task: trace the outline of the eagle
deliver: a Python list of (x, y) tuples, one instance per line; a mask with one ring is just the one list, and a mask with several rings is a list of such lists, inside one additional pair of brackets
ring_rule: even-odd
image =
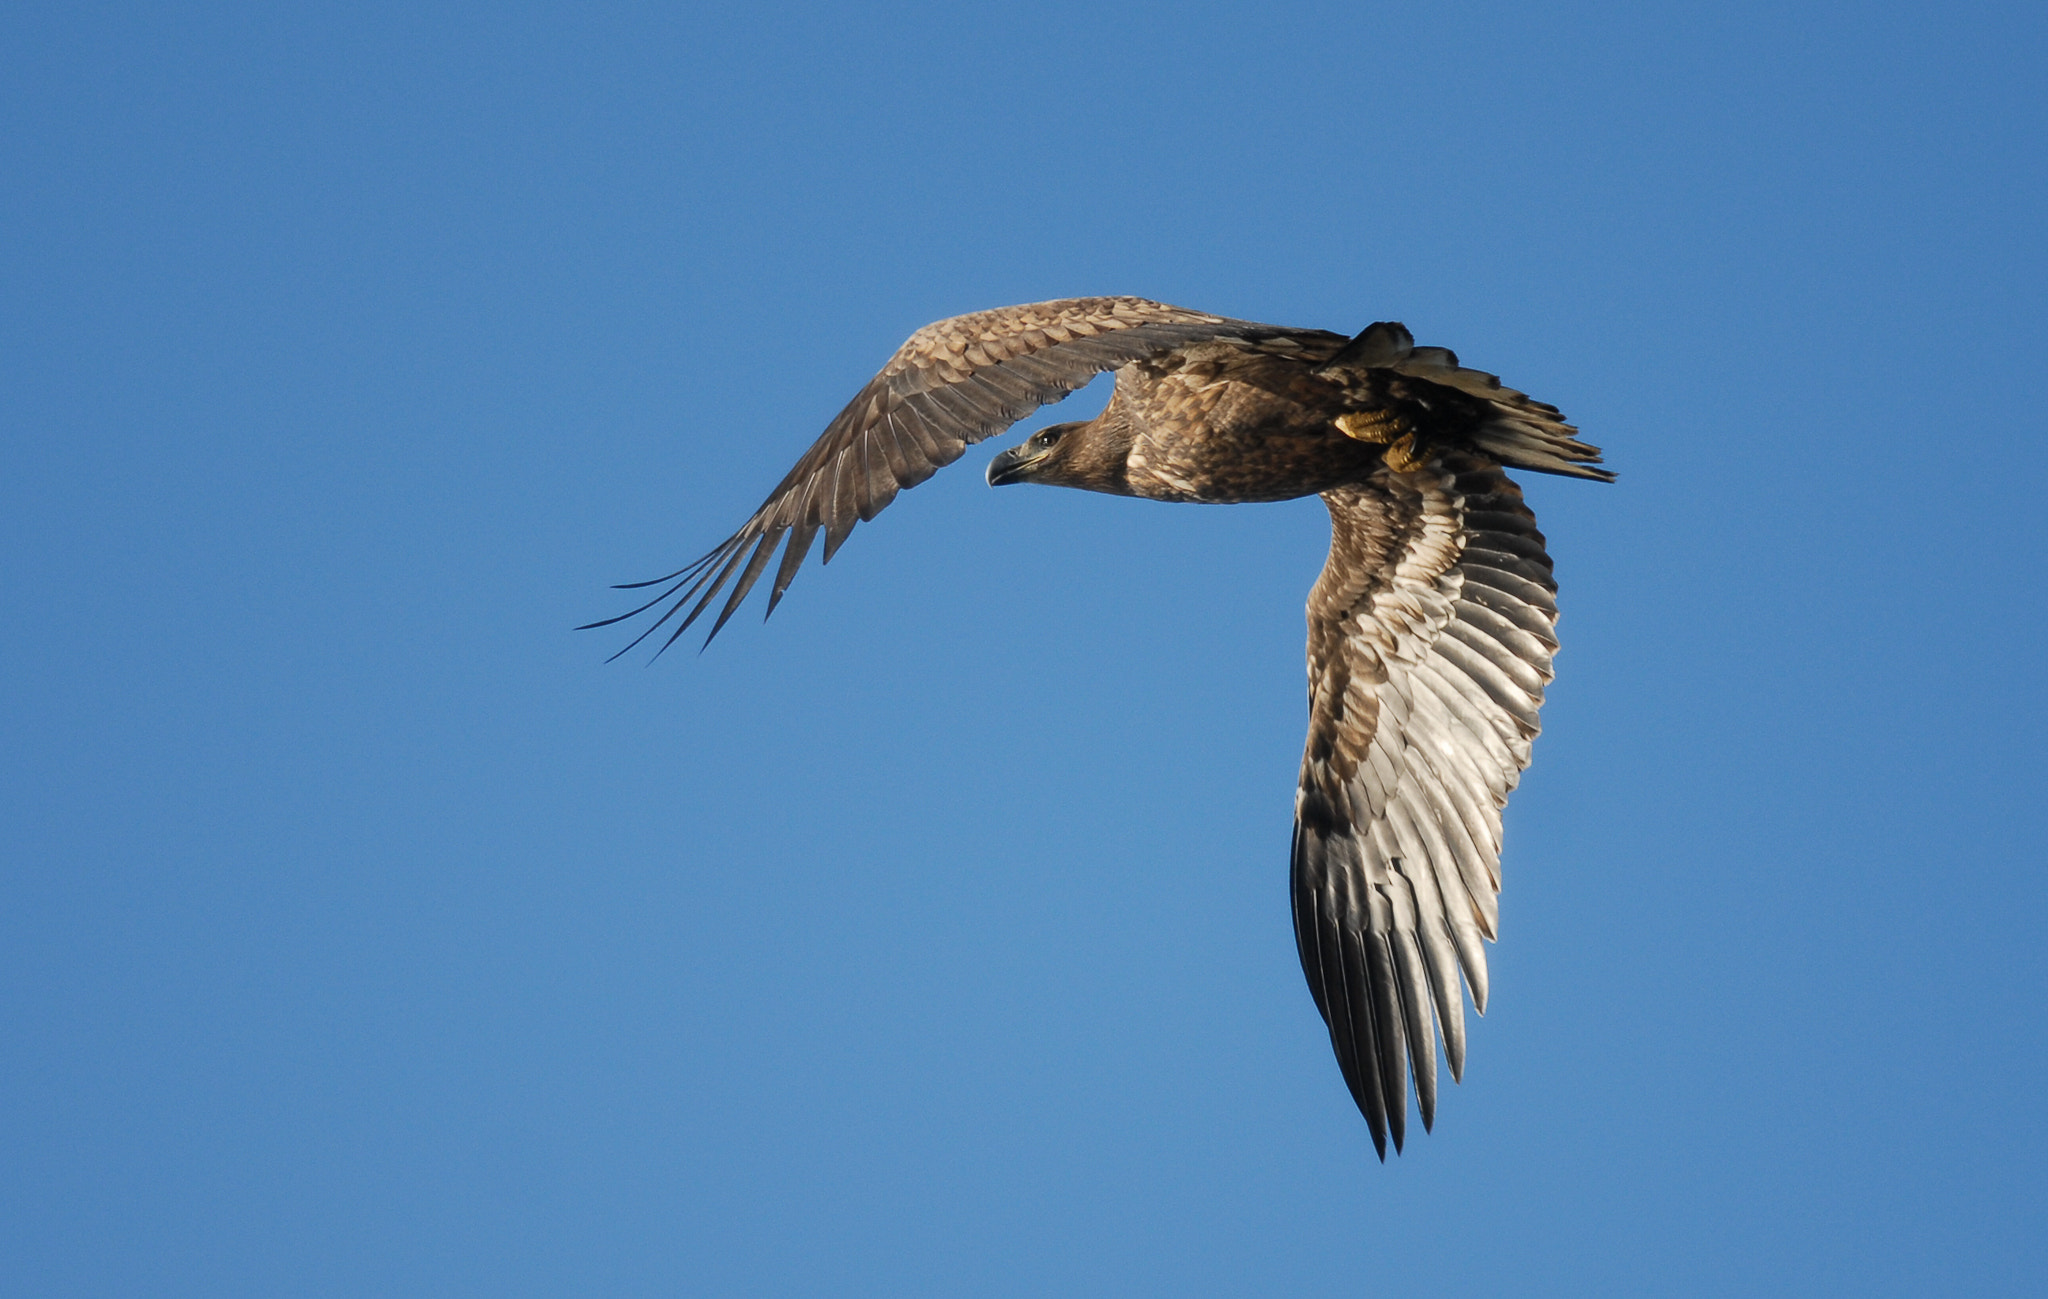
[(621, 655), (673, 622), (664, 650), (728, 591), (705, 640), (715, 637), (780, 552), (766, 602), (771, 615), (820, 535), (827, 563), (856, 526), (977, 444), (1113, 369), (1113, 397), (1095, 419), (1047, 426), (989, 461), (990, 485), (1033, 483), (1172, 502), (1249, 504), (1320, 495), (1332, 522), (1329, 556), (1307, 599), (1308, 729), (1295, 803), (1290, 886), (1297, 953), (1341, 1070), (1381, 1160), (1404, 1144), (1409, 1080), (1425, 1131), (1436, 1118), (1438, 1038), (1453, 1081), (1462, 1077), (1466, 1052), (1463, 986), (1482, 1015), (1489, 995), (1484, 941), (1497, 938), (1503, 807), (1529, 760), (1556, 647), (1556, 588), (1544, 538), (1507, 468), (1612, 482), (1560, 411), (1461, 364), (1450, 349), (1418, 346), (1400, 323), (1377, 322), (1354, 336), (1233, 319), (1134, 297), (1086, 297), (1007, 307), (953, 317), (918, 329), (838, 415), (738, 531), (694, 563), (665, 577), (617, 589), (659, 588), (646, 604), (590, 628), (656, 613)]

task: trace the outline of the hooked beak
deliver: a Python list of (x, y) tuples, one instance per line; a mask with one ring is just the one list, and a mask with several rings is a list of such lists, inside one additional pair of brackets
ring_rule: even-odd
[(1019, 444), (996, 455), (988, 464), (986, 475), (988, 485), (997, 486), (1022, 481), (1028, 457), (1024, 454), (1026, 444)]

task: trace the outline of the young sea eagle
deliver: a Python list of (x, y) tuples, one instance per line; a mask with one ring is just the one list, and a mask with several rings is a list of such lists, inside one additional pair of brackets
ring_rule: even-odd
[(634, 587), (663, 586), (654, 600), (599, 627), (668, 605), (634, 645), (681, 614), (666, 648), (738, 574), (710, 632), (715, 637), (788, 537), (767, 603), (771, 614), (822, 528), (827, 563), (855, 525), (983, 440), (1114, 368), (1114, 397), (1096, 419), (1048, 427), (990, 461), (991, 485), (1031, 482), (1184, 503), (1271, 502), (1320, 493), (1333, 522), (1330, 555), (1307, 600), (1310, 723), (1296, 801), (1291, 873), (1295, 929), (1301, 962), (1347, 1084), (1383, 1160), (1388, 1135), (1401, 1150), (1410, 1068), (1424, 1128), (1435, 1118), (1437, 1029), (1454, 1081), (1466, 1055), (1459, 970), (1482, 1014), (1489, 990), (1482, 940), (1496, 937), (1502, 807), (1527, 762), (1556, 643), (1553, 569), (1531, 512), (1502, 466), (1611, 482), (1562, 415), (1387, 322), (1352, 337), (1225, 318), (1134, 297), (1054, 300), (963, 315), (918, 329), (850, 403), (736, 534), (685, 570)]

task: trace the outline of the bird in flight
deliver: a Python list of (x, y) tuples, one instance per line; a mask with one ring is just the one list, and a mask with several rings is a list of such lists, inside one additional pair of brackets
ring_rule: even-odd
[(1555, 648), (1556, 590), (1544, 537), (1505, 467), (1612, 482), (1560, 412), (1459, 363), (1449, 349), (1417, 346), (1403, 325), (1378, 322), (1355, 336), (1236, 320), (1132, 297), (1092, 297), (1014, 306), (949, 318), (917, 330), (835, 419), (737, 532), (684, 570), (621, 589), (658, 588), (652, 600), (595, 628), (654, 612), (654, 620), (621, 654), (673, 623), (664, 650), (729, 588), (706, 640), (718, 633), (782, 548), (767, 600), (771, 614), (822, 530), (827, 563), (854, 527), (981, 441), (1114, 369), (1114, 396), (1095, 419), (1046, 427), (989, 462), (989, 484), (1035, 483), (1174, 502), (1243, 504), (1321, 495), (1332, 521), (1330, 554), (1308, 597), (1309, 726), (1295, 806), (1290, 886), (1298, 955), (1348, 1088), (1384, 1161), (1388, 1139), (1402, 1149), (1410, 1077), (1424, 1129), (1435, 1120), (1438, 1033), (1453, 1080), (1462, 1076), (1466, 1046), (1461, 979), (1482, 1015), (1489, 995), (1483, 941), (1497, 937), (1501, 812), (1529, 757)]

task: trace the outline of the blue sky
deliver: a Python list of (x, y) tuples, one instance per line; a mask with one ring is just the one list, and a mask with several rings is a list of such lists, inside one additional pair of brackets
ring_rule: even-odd
[[(0, 1245), (20, 1294), (481, 1294), (2028, 1293), (2048, 1266), (2043, 1019), (2043, 414), (2048, 27), (2035, 6), (886, 6), (867, 11), (697, 6), (155, 8), (16, 5), (0, 21), (0, 587), (14, 620), (0, 643)], [(1284, 872), (1303, 711), (1301, 603), (1328, 537), (1317, 503), (1207, 510), (982, 484), (983, 450), (909, 495), (798, 584), (770, 624), (742, 615), (707, 653), (603, 665), (618, 639), (568, 629), (623, 607), (604, 585), (664, 573), (724, 537), (908, 331), (931, 319), (995, 304), (1127, 292), (1238, 316), (1347, 331), (1387, 318), (1567, 410), (1622, 480), (1527, 484), (1559, 565), (1563, 650), (1534, 765), (1510, 808), (1492, 1002), (1434, 1132), (1382, 1167), (1343, 1089), (1293, 954)], [(1087, 415), (1100, 384), (1036, 421)]]

